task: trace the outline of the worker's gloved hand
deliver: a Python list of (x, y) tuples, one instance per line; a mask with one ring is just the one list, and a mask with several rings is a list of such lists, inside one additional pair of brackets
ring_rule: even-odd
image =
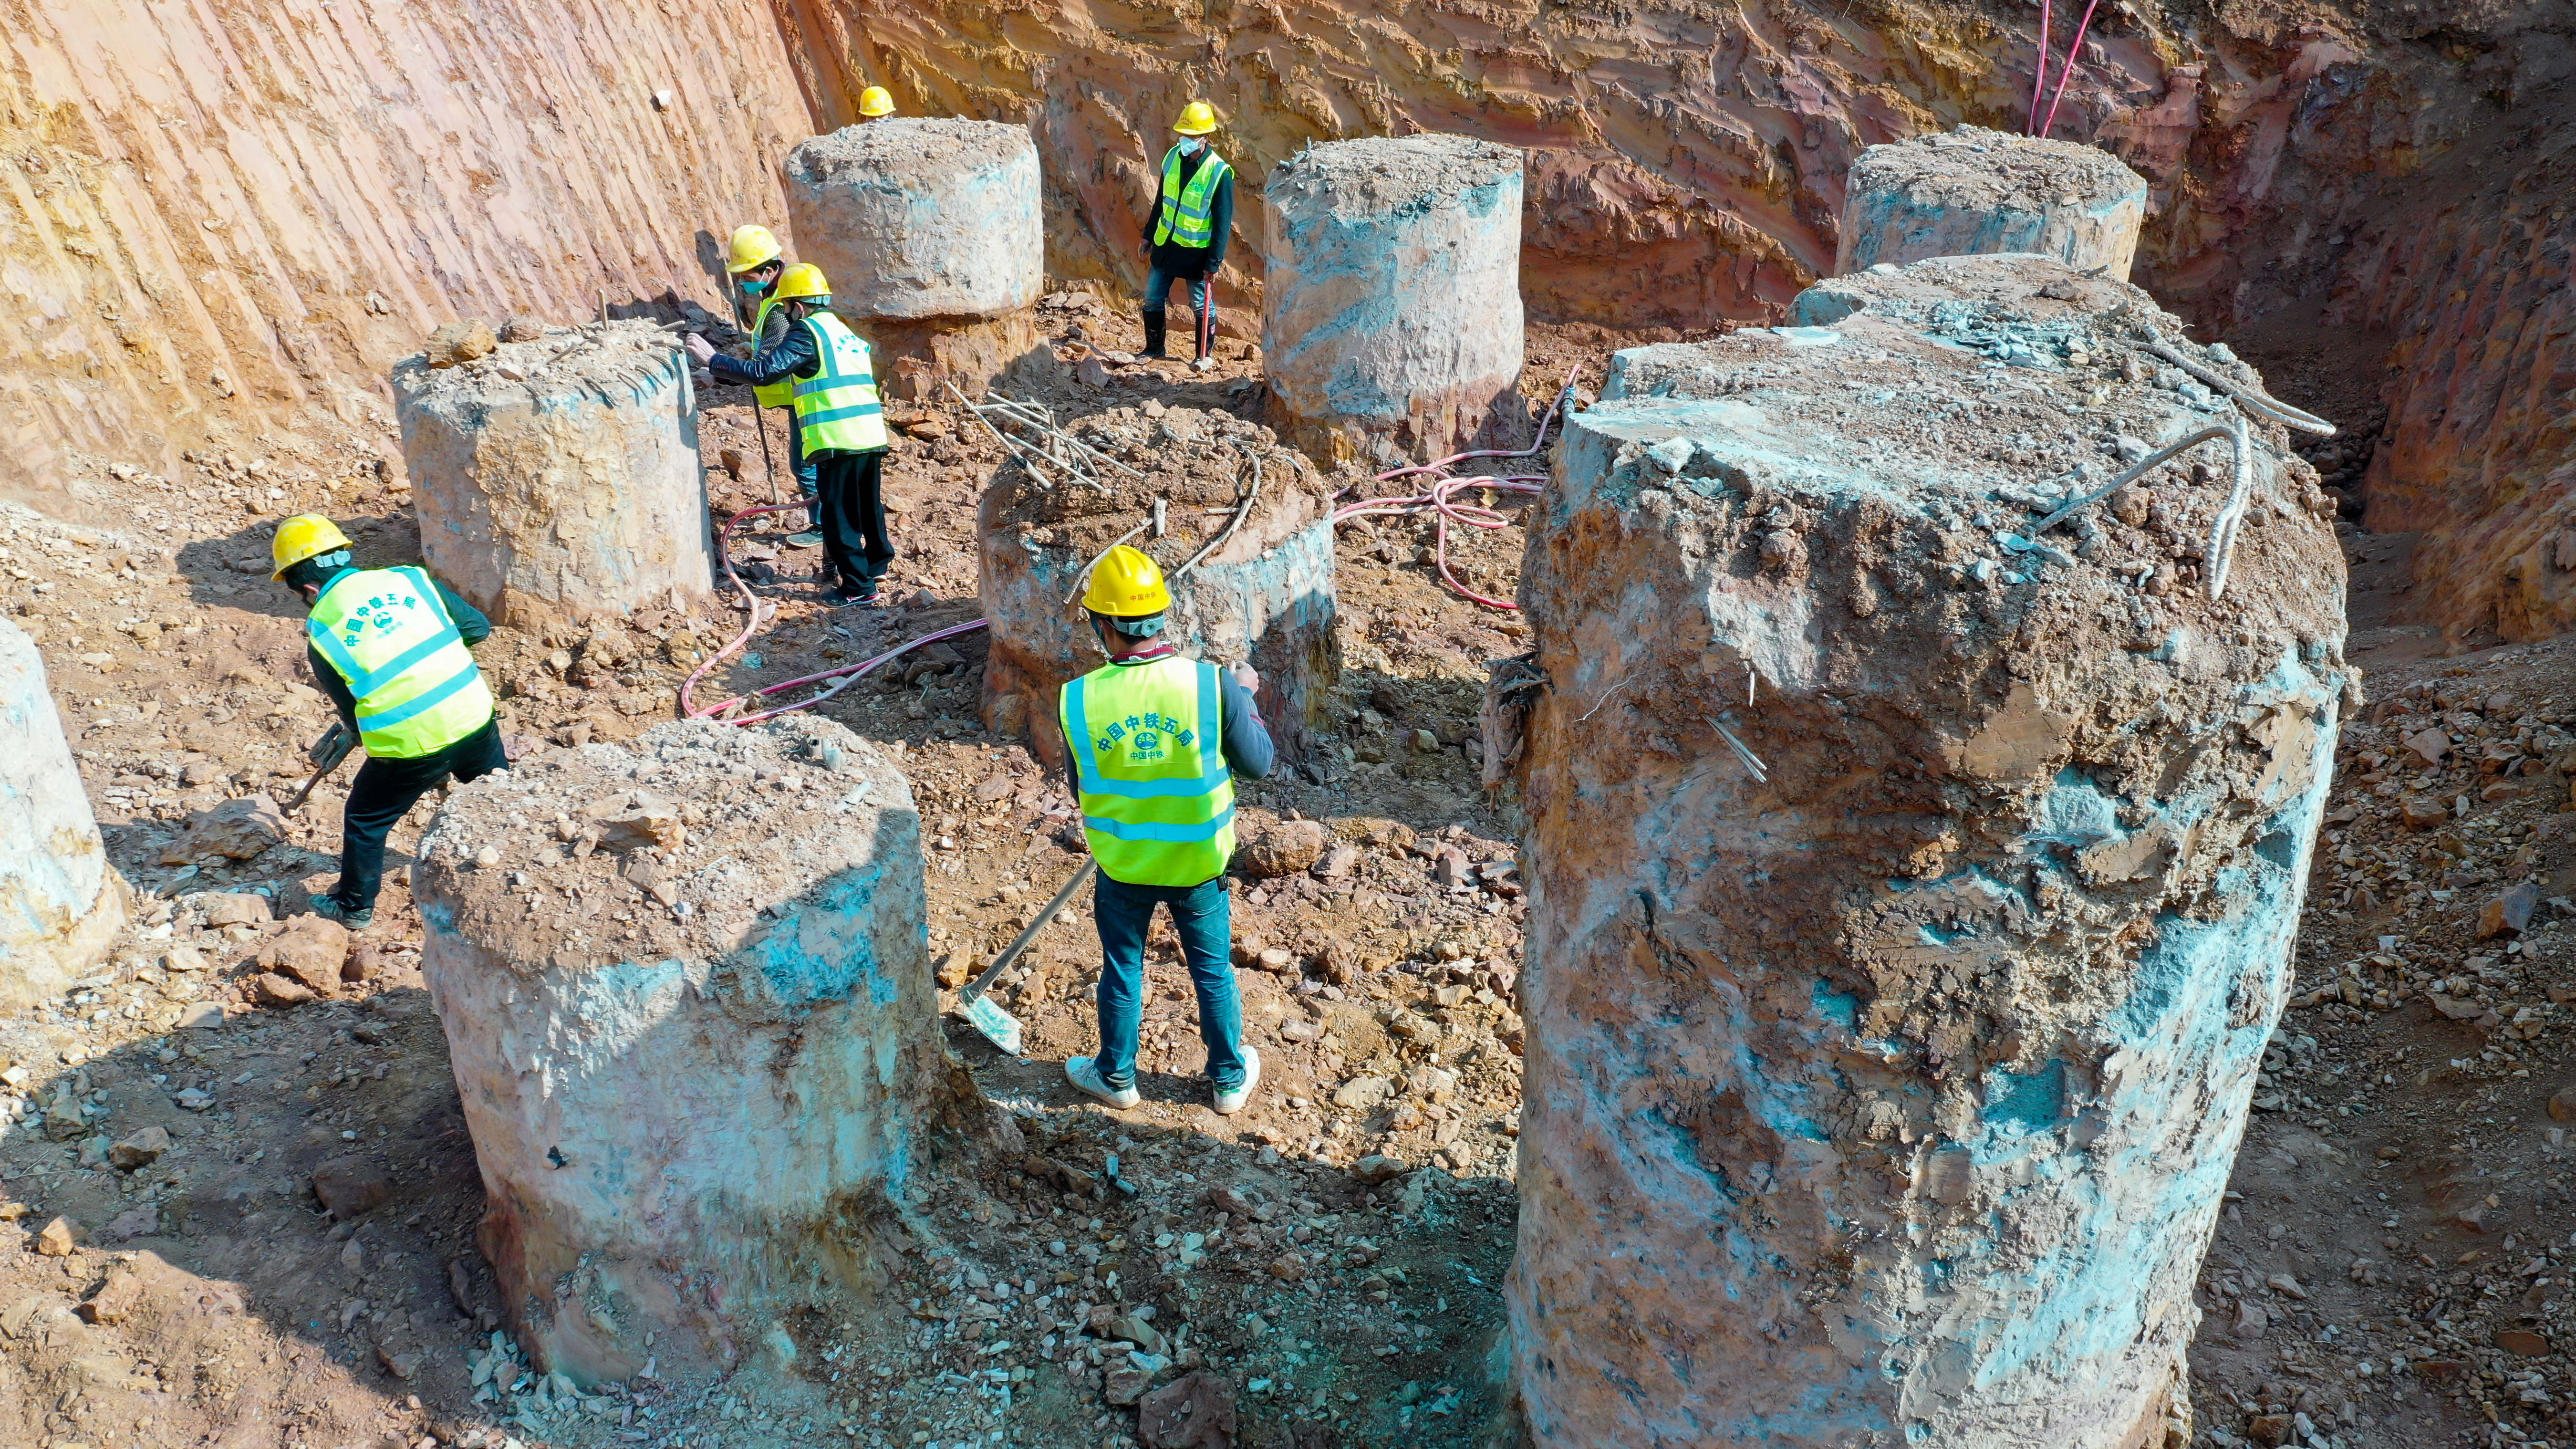
[(327, 731), (308, 749), (308, 758), (319, 768), (326, 770), (335, 766), (346, 758), (356, 744), (356, 736), (343, 721), (335, 720)]
[(703, 366), (709, 363), (715, 354), (715, 349), (700, 335), (694, 332), (684, 335), (684, 346), (694, 361)]
[(1257, 695), (1261, 681), (1259, 674), (1248, 662), (1233, 665), (1230, 672), (1235, 681), (1249, 693)]

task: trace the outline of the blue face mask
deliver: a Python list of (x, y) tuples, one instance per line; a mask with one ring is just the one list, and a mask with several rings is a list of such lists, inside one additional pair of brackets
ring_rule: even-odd
[(1186, 137), (1181, 142), (1179, 148), (1184, 156), (1195, 155), (1205, 146), (1204, 138), (1196, 137)]
[(757, 297), (769, 291), (775, 283), (775, 278), (757, 280), (746, 277), (742, 282), (742, 289), (748, 296)]

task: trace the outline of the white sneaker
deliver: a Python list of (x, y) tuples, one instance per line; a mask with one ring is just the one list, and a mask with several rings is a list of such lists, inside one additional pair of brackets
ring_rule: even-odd
[(1240, 1087), (1232, 1091), (1219, 1091), (1214, 1094), (1213, 1109), (1218, 1115), (1232, 1115), (1241, 1111), (1259, 1082), (1261, 1074), (1261, 1061), (1256, 1049), (1247, 1044), (1241, 1048), (1245, 1059), (1245, 1077)]
[(1068, 1081), (1079, 1090), (1121, 1110), (1135, 1107), (1142, 1098), (1134, 1088), (1114, 1090), (1107, 1086), (1093, 1057), (1073, 1057), (1066, 1062), (1065, 1070)]

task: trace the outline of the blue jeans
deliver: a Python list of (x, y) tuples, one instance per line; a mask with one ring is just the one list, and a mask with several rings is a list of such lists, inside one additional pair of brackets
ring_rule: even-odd
[(1144, 945), (1156, 904), (1168, 906), (1194, 986), (1201, 1035), (1208, 1052), (1208, 1075), (1219, 1092), (1239, 1089), (1246, 1073), (1241, 1047), (1241, 1006), (1230, 961), (1230, 899), (1223, 874), (1192, 888), (1122, 884), (1103, 874), (1097, 877), (1094, 908), (1105, 961), (1096, 995), (1101, 1043), (1096, 1062), (1104, 1083), (1116, 1090), (1133, 1086), (1142, 1014)]
[(806, 458), (802, 447), (801, 428), (792, 407), (786, 410), (789, 424), (787, 431), (792, 473), (797, 480), (801, 497), (810, 502), (816, 497), (818, 489), (818, 470), (815, 462)]
[(1171, 288), (1175, 281), (1184, 282), (1194, 321), (1194, 341), (1198, 355), (1206, 355), (1212, 350), (1213, 332), (1213, 315), (1210, 303), (1210, 283), (1207, 277), (1178, 278), (1158, 267), (1150, 268), (1142, 303), (1143, 310), (1150, 314), (1161, 314), (1166, 308)]

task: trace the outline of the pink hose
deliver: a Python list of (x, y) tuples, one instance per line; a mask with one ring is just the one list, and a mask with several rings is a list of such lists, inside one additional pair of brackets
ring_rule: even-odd
[(2056, 89), (2052, 94), (2046, 119), (2037, 134), (2044, 138), (2052, 131), (2057, 110), (2073, 72), (2090, 21), (2098, 4), (2098, 0), (2089, 0), (2066, 52), (2064, 61), (2060, 68), (2060, 79)]
[[(1446, 559), (1447, 530), (1451, 523), (1496, 530), (1512, 521), (1490, 507), (1453, 501), (1452, 495), (1463, 488), (1488, 487), (1503, 491), (1535, 495), (1543, 491), (1546, 475), (1469, 476), (1463, 477), (1435, 476), (1427, 492), (1411, 496), (1371, 499), (1336, 510), (1330, 517), (1334, 525), (1354, 517), (1432, 512), (1435, 522), (1435, 560), (1442, 583), (1451, 591), (1474, 602), (1500, 610), (1517, 611), (1517, 605), (1485, 596), (1463, 585), (1452, 573)], [(1571, 371), (1540, 424), (1536, 441), (1524, 450), (1475, 450), (1453, 454), (1428, 463), (1397, 468), (1375, 475), (1373, 481), (1383, 482), (1418, 474), (1440, 474), (1453, 465), (1472, 458), (1531, 458), (1547, 446), (1548, 432), (1571, 395), (1581, 369)]]
[(2050, 0), (2040, 0), (2042, 4), (2033, 91), (2026, 121), (2026, 134), (2036, 134), (2040, 116), (2040, 100), (2045, 87), (2045, 76), (2049, 54), (2049, 35), (2052, 16)]

